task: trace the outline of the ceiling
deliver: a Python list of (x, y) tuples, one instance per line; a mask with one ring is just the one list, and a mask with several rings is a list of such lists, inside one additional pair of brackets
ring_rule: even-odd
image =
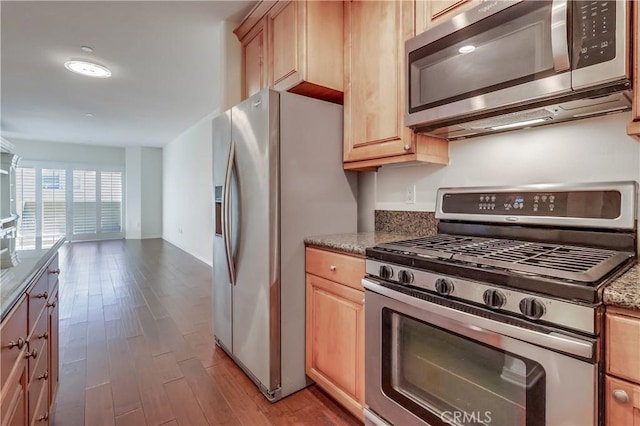
[[(228, 18), (238, 22), (251, 8), (256, 1), (41, 1), (4, 1), (0, 1), (1, 32), (1, 49), (0, 66), (1, 94), (0, 127), (2, 136), (10, 140), (25, 139), (113, 146), (163, 146), (219, 107), (221, 95), (220, 80), (222, 62), (221, 22)], [(63, 63), (73, 58), (89, 59), (106, 66), (112, 71), (112, 78), (96, 79), (73, 74), (64, 68)], [(93, 53), (82, 51), (80, 46), (91, 46)]]

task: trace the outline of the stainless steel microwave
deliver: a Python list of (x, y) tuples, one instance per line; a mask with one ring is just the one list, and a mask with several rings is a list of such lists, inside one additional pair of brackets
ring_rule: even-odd
[(417, 132), (453, 139), (606, 114), (630, 109), (631, 35), (630, 1), (501, 0), (483, 2), (473, 8), (429, 29), (405, 43), (407, 83), (405, 125)]

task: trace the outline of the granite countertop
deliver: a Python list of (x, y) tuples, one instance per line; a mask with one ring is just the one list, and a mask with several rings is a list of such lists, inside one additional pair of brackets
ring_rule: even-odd
[(358, 232), (356, 233), (348, 233), (307, 237), (304, 240), (305, 244), (320, 247), (327, 248), (348, 253), (364, 256), (366, 248), (385, 243), (414, 238), (418, 235), (412, 234), (381, 232)]
[(611, 283), (605, 287), (603, 294), (603, 300), (605, 305), (636, 310), (640, 310), (640, 264), (635, 264), (622, 275), (617, 278)]
[(18, 261), (12, 267), (3, 267), (0, 271), (0, 320), (4, 319), (11, 309), (24, 293), (33, 280), (52, 258), (66, 239), (62, 237), (50, 249), (36, 250), (21, 250), (16, 252)]

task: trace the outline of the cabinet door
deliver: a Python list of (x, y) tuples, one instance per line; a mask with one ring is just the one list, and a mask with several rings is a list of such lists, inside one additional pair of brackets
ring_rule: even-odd
[(266, 17), (259, 22), (255, 26), (246, 36), (242, 41), (243, 78), (242, 91), (242, 98), (245, 99), (261, 90), (268, 85), (268, 78), (265, 65), (265, 60), (267, 57), (267, 50)]
[(606, 376), (606, 426), (617, 426), (621, 425), (630, 426), (640, 426), (640, 385), (636, 385), (610, 376)]
[(413, 35), (413, 2), (403, 1), (345, 1), (345, 98), (344, 103), (345, 125), (345, 143), (344, 162), (357, 161), (413, 153), (415, 149), (415, 143), (410, 130), (404, 126), (404, 102), (406, 90), (404, 80), (404, 41)]
[(26, 362), (20, 360), (16, 369), (6, 382), (6, 386), (2, 393), (2, 397), (0, 400), (0, 424), (3, 426), (23, 426), (27, 424), (27, 412), (28, 408), (27, 403), (27, 394), (26, 390), (27, 384), (27, 375)]
[(426, 30), (427, 28), (453, 16), (479, 3), (479, 0), (416, 0), (416, 35)]
[(299, 1), (284, 1), (275, 6), (269, 13), (268, 17), (270, 42), (269, 57), (269, 62), (271, 78), (270, 84), (277, 90), (285, 89), (292, 85), (292, 81), (298, 82), (303, 78), (300, 74), (301, 65), (300, 62), (302, 51), (300, 44), (301, 37), (300, 33), (301, 29), (298, 20), (300, 5)]
[(364, 310), (363, 303), (364, 293), (349, 287), (307, 273), (306, 285), (306, 373), (316, 382), (355, 415), (362, 419), (363, 415), (362, 411), (364, 400)]
[(48, 303), (49, 329), (49, 381), (48, 379), (49, 387), (49, 402), (49, 412), (53, 412), (53, 406), (55, 400), (59, 378), (59, 298), (58, 300), (59, 292), (55, 290), (54, 295), (50, 298), (50, 302)]

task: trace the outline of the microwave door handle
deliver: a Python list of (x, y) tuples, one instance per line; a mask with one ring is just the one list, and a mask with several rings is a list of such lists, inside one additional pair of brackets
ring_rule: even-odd
[(232, 167), (234, 160), (234, 154), (235, 148), (233, 139), (231, 141), (225, 172), (223, 201), (222, 206), (222, 216), (223, 220), (222, 227), (223, 239), (225, 251), (225, 256), (230, 279), (232, 285), (235, 285), (235, 274), (234, 265), (232, 259), (230, 239), (230, 209), (231, 205), (230, 198), (231, 177)]
[(567, 71), (570, 67), (569, 48), (567, 33), (568, 13), (568, 0), (553, 0), (551, 14), (551, 44), (555, 72)]

